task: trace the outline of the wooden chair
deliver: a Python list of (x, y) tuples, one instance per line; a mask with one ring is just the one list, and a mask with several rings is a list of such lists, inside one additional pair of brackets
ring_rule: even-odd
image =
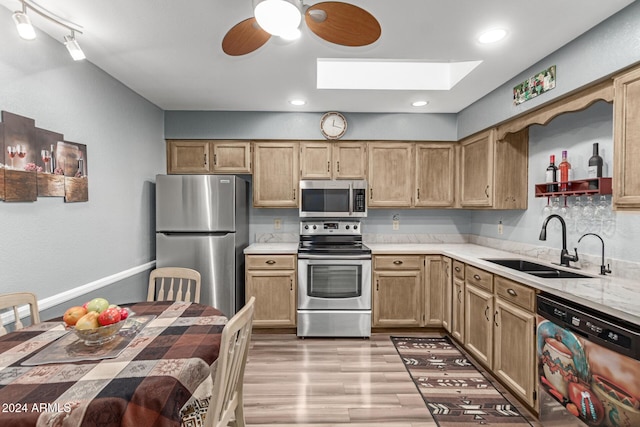
[(224, 427), (228, 425), (244, 427), (245, 423), (243, 405), (243, 379), (251, 335), (254, 311), (255, 297), (251, 297), (244, 307), (231, 318), (224, 328), (222, 333), (219, 357), (212, 367), (211, 374), (213, 381), (213, 390), (210, 402), (203, 424), (208, 427)]
[(152, 270), (149, 277), (149, 281), (147, 301), (186, 301), (200, 303), (201, 274), (197, 271), (189, 268), (173, 267), (164, 267)]
[[(31, 320), (31, 324), (35, 324), (40, 323), (40, 318), (36, 295), (28, 292), (20, 292), (18, 293), (13, 293), (0, 295), (0, 311), (6, 308), (12, 307), (15, 319), (14, 324), (16, 330), (21, 329), (24, 327), (19, 315), (18, 310), (19, 307), (25, 305), (29, 305)], [(4, 335), (8, 332), (4, 325), (0, 315), (0, 336)]]

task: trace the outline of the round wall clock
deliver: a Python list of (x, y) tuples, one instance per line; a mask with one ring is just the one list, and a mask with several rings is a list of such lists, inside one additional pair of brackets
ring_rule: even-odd
[(347, 120), (341, 113), (337, 112), (326, 112), (322, 117), (320, 123), (320, 128), (321, 132), (326, 139), (338, 139), (342, 137), (345, 133), (347, 129)]

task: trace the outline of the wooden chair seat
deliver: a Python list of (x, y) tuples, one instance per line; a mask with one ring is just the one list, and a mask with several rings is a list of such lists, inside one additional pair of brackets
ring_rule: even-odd
[[(7, 308), (12, 308), (14, 316), (14, 326), (16, 330), (21, 329), (24, 327), (19, 315), (19, 307), (26, 305), (29, 305), (31, 320), (31, 324), (36, 324), (40, 323), (40, 319), (37, 299), (35, 294), (27, 292), (19, 292), (0, 295), (0, 312)], [(4, 335), (8, 332), (2, 321), (2, 317), (0, 315), (0, 336)]]
[(149, 277), (149, 281), (147, 301), (185, 301), (199, 303), (200, 301), (201, 276), (199, 272), (193, 269), (178, 267), (164, 267), (152, 270)]

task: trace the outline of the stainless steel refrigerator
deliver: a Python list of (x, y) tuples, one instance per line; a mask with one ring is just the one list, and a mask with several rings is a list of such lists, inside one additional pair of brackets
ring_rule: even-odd
[(235, 314), (244, 304), (244, 259), (243, 250), (248, 245), (249, 235), (248, 204), (248, 189), (247, 182), (233, 175), (156, 175), (156, 259), (157, 267), (188, 267), (199, 271), (202, 277), (201, 290), (201, 303), (216, 307), (229, 317)]

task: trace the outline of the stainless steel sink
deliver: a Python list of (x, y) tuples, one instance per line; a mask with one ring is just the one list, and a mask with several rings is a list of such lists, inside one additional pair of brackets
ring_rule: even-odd
[(592, 278), (591, 276), (569, 271), (557, 269), (557, 268), (525, 260), (517, 259), (485, 259), (485, 261), (491, 262), (499, 265), (541, 278)]

